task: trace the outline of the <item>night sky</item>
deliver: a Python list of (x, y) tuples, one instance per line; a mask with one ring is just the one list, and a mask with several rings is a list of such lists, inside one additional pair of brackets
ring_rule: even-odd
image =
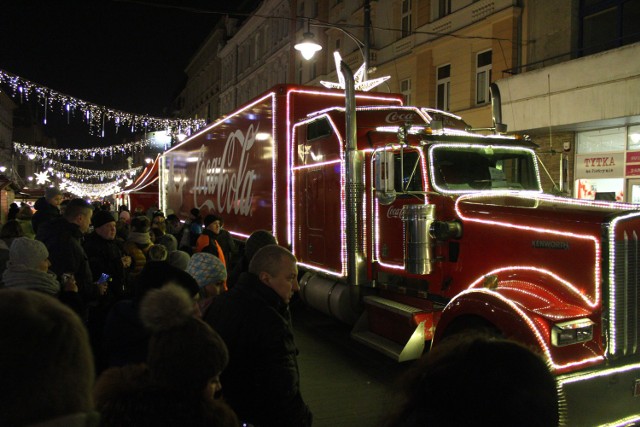
[[(163, 117), (169, 117), (171, 103), (183, 87), (186, 79), (184, 70), (195, 52), (204, 41), (221, 15), (217, 12), (251, 11), (255, 1), (243, 0), (234, 2), (215, 0), (36, 0), (3, 0), (0, 12), (0, 68), (41, 85), (92, 103), (132, 113)], [(99, 138), (88, 135), (82, 142), (72, 143), (65, 134), (66, 120), (62, 115), (48, 112), (48, 133), (57, 133), (60, 146), (91, 145), (91, 138), (96, 138), (94, 145), (105, 145)], [(32, 106), (33, 115), (42, 115), (37, 106)], [(178, 8), (158, 7), (172, 5)], [(56, 119), (65, 125), (57, 125)]]

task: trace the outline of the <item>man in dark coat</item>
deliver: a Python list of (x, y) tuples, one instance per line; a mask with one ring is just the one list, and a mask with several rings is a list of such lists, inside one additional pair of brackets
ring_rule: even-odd
[(91, 205), (82, 199), (77, 198), (70, 201), (66, 207), (64, 215), (42, 224), (37, 232), (36, 239), (42, 241), (47, 247), (51, 264), (50, 269), (60, 278), (66, 273), (72, 273), (75, 277), (79, 294), (86, 304), (95, 300), (106, 292), (107, 285), (94, 283), (87, 256), (82, 245), (83, 235), (88, 231), (93, 210)]
[(63, 200), (63, 194), (58, 188), (52, 187), (48, 187), (45, 191), (44, 196), (40, 198), (35, 202), (34, 207), (36, 211), (31, 220), (32, 226), (34, 233), (37, 233), (39, 226), (44, 223), (61, 216), (59, 207)]
[(259, 250), (250, 262), (249, 271), (243, 274), (234, 288), (216, 297), (203, 319), (222, 336), (229, 350), (230, 362), (221, 377), (224, 397), (242, 421), (262, 427), (303, 427), (312, 425), (312, 414), (302, 398), (299, 385), (299, 373), (297, 361), (298, 350), (295, 346), (288, 304), (294, 292), (299, 290), (297, 279), (297, 265), (295, 257), (286, 249), (277, 245), (268, 245)]
[(130, 296), (130, 292), (127, 281), (126, 274), (126, 270), (131, 264), (131, 257), (125, 256), (116, 239), (116, 221), (112, 214), (107, 211), (101, 210), (94, 213), (92, 219), (92, 224), (95, 230), (86, 236), (84, 242), (83, 246), (88, 258), (93, 281), (97, 282), (103, 272), (110, 276), (108, 289), (108, 293), (118, 300)]

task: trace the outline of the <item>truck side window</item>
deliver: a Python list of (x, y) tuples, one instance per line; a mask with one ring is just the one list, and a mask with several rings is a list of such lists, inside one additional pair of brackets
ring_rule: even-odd
[(394, 156), (394, 167), (396, 171), (394, 187), (398, 193), (416, 191), (424, 191), (422, 184), (422, 170), (420, 166), (420, 155), (415, 151), (404, 150), (403, 154), (404, 154), (403, 162), (401, 162), (400, 152)]
[(322, 119), (316, 120), (312, 122), (307, 125), (307, 142), (312, 140), (329, 136), (332, 132), (332, 129), (327, 119), (323, 117)]

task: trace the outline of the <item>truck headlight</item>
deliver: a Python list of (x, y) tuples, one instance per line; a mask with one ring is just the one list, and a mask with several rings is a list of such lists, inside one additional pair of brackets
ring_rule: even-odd
[(593, 328), (594, 322), (588, 319), (584, 318), (555, 324), (554, 325), (551, 332), (551, 339), (552, 345), (558, 347), (591, 340), (593, 337)]

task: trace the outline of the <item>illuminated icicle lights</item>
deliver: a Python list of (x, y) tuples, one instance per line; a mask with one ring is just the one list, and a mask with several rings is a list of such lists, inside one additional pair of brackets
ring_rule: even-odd
[(201, 119), (175, 119), (152, 117), (147, 115), (130, 113), (91, 103), (51, 89), (0, 69), (0, 84), (6, 85), (11, 89), (8, 93), (15, 98), (19, 98), (20, 102), (29, 101), (30, 97), (35, 97), (45, 110), (54, 111), (56, 105), (61, 114), (72, 115), (76, 113), (79, 118), (84, 117), (89, 127), (91, 133), (104, 131), (104, 121), (112, 122), (117, 126), (128, 126), (132, 131), (145, 130), (180, 129), (183, 133), (190, 134), (198, 130), (207, 123)]
[(93, 179), (98, 179), (102, 180), (107, 179), (122, 179), (134, 176), (141, 171), (142, 167), (116, 170), (103, 170), (83, 168), (74, 166), (51, 159), (47, 159), (42, 163), (46, 166), (53, 168), (52, 174), (60, 177), (84, 180)]
[(103, 147), (97, 147), (82, 149), (69, 149), (71, 148), (56, 149), (45, 147), (35, 146), (14, 142), (13, 147), (17, 153), (31, 157), (45, 159), (54, 158), (70, 160), (73, 159), (83, 159), (94, 158), (97, 156), (106, 157), (104, 156), (123, 155), (139, 151), (150, 145), (151, 141), (147, 139), (145, 140), (122, 144), (114, 145)]
[(66, 191), (82, 198), (86, 197), (94, 199), (99, 198), (103, 198), (120, 192), (121, 188), (121, 180), (100, 184), (91, 184), (81, 183), (65, 179), (63, 179), (62, 183)]

